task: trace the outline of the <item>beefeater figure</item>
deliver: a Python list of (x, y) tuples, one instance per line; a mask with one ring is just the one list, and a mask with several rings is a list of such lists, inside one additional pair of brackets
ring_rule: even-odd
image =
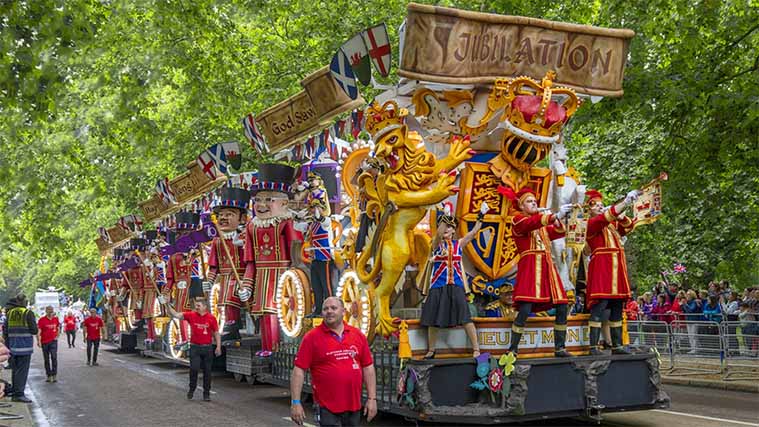
[(245, 273), (244, 288), (241, 294), (243, 301), (247, 301), (251, 315), (260, 317), (259, 327), (263, 346), (258, 356), (270, 356), (275, 344), (279, 341), (279, 326), (276, 314), (276, 302), (275, 293), (279, 276), (291, 266), (291, 261), (300, 255), (301, 234), (294, 228), (292, 216), (288, 208), (289, 194), (297, 172), (296, 168), (281, 164), (261, 164), (259, 168), (258, 183), (254, 190), (254, 206), (255, 216), (246, 227), (245, 252), (246, 269)]
[(222, 235), (213, 239), (208, 262), (208, 282), (219, 284), (219, 291), (217, 305), (219, 314), (223, 314), (224, 321), (222, 335), (222, 342), (236, 341), (240, 339), (239, 329), (241, 316), (240, 311), (243, 305), (238, 293), (242, 284), (237, 281), (238, 276), (241, 281), (246, 270), (243, 259), (244, 251), (244, 235), (238, 229), (240, 225), (245, 223), (247, 216), (247, 207), (250, 201), (250, 194), (246, 189), (231, 187), (220, 188), (220, 200), (214, 205), (213, 210), (217, 217), (218, 227)]

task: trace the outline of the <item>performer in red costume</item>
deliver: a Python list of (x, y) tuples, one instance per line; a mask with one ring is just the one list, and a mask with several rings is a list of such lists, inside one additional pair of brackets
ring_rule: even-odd
[(623, 212), (629, 204), (638, 199), (637, 190), (630, 191), (622, 202), (605, 209), (603, 204), (602, 195), (598, 190), (588, 190), (586, 195), (590, 216), (587, 227), (587, 244), (591, 251), (591, 255), (587, 277), (587, 304), (590, 309), (591, 317), (589, 322), (590, 334), (591, 355), (602, 355), (603, 353), (598, 347), (602, 324), (602, 315), (605, 309), (610, 309), (609, 323), (613, 354), (630, 354), (622, 345), (622, 313), (624, 303), (630, 298), (631, 292), (627, 274), (626, 260), (621, 238), (632, 230), (634, 224)]
[(302, 238), (299, 232), (295, 230), (288, 206), (288, 195), (297, 172), (295, 168), (280, 164), (261, 164), (259, 168), (257, 189), (255, 189), (254, 204), (255, 216), (246, 227), (245, 251), (246, 266), (244, 288), (241, 292), (241, 299), (248, 302), (251, 315), (260, 316), (260, 328), (262, 348), (258, 355), (263, 356), (270, 355), (275, 343), (279, 341), (279, 328), (276, 312), (275, 290), (280, 274), (289, 268), (294, 257), (299, 257)]
[(551, 240), (563, 238), (565, 231), (560, 221), (571, 209), (571, 205), (563, 205), (557, 215), (550, 212), (539, 213), (537, 199), (532, 189), (524, 188), (515, 194), (510, 188), (500, 187), (499, 191), (512, 201), (512, 206), (517, 205), (519, 210), (512, 220), (512, 235), (520, 254), (513, 300), (518, 312), (512, 326), (511, 344), (509, 351), (516, 354), (527, 318), (531, 312), (544, 311), (552, 307), (556, 310), (554, 327), (555, 357), (571, 357), (565, 348), (568, 307), (568, 300), (561, 280), (551, 256)]
[(160, 291), (160, 287), (165, 284), (165, 263), (160, 256), (158, 235), (156, 229), (143, 232), (146, 242), (145, 250), (140, 252), (143, 262), (143, 271), (144, 281), (142, 311), (142, 315), (146, 322), (146, 347), (150, 347), (154, 342), (156, 337), (155, 324), (157, 297)]
[[(198, 249), (194, 249), (187, 253), (175, 253), (168, 259), (166, 270), (166, 285), (161, 289), (162, 297), (158, 299), (163, 305), (166, 301), (170, 301), (175, 310), (180, 312), (193, 310), (194, 304), (191, 294), (191, 284), (200, 280), (199, 274), (201, 262)], [(175, 215), (175, 229), (177, 239), (182, 237), (197, 229), (201, 220), (196, 212), (180, 212)], [(180, 320), (180, 339), (176, 346), (180, 348), (187, 344), (187, 332), (189, 325), (186, 320)]]
[(245, 189), (230, 187), (220, 189), (220, 200), (213, 208), (222, 236), (214, 238), (211, 244), (211, 249), (208, 262), (208, 282), (219, 284), (219, 294), (218, 303), (219, 313), (223, 312), (225, 320), (222, 335), (222, 342), (228, 342), (240, 339), (240, 311), (242, 304), (238, 292), (241, 285), (237, 279), (242, 280), (245, 270), (243, 259), (244, 249), (244, 237), (237, 228), (246, 221), (247, 213), (247, 207), (250, 201), (250, 193)]
[[(132, 310), (134, 314), (134, 318), (137, 322), (131, 333), (134, 333), (143, 329), (144, 325), (143, 312), (143, 301), (145, 284), (144, 267), (141, 262), (123, 273), (123, 282), (128, 290), (130, 299), (128, 309)], [(131, 239), (130, 241), (128, 254), (126, 255), (125, 262), (136, 255), (137, 251), (144, 251), (146, 244), (145, 239)], [(122, 287), (122, 293), (126, 288)]]
[[(108, 302), (110, 311), (114, 321), (115, 331), (114, 335), (120, 335), (121, 331), (121, 317), (125, 315), (122, 309), (121, 302), (119, 299), (119, 292), (124, 284), (124, 280), (122, 276), (117, 278), (113, 278), (109, 280), (108, 293), (109, 298)], [(123, 259), (123, 249), (114, 249), (113, 261), (113, 265), (117, 266)]]

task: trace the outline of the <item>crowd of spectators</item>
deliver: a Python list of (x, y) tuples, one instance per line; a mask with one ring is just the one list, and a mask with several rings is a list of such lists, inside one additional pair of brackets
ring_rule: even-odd
[(759, 287), (748, 287), (741, 292), (732, 289), (728, 281), (723, 280), (718, 282), (711, 281), (706, 289), (697, 289), (675, 283), (669, 283), (659, 282), (651, 291), (647, 291), (628, 302), (625, 311), (629, 320), (652, 320), (670, 322), (674, 320), (709, 321), (717, 322), (726, 321), (742, 321), (749, 322), (759, 320)]
[[(717, 346), (709, 336), (719, 334), (716, 323), (725, 321), (738, 323), (728, 324), (730, 348), (740, 347), (740, 354), (756, 354), (759, 343), (759, 287), (750, 287), (741, 291), (733, 290), (727, 280), (716, 282), (710, 282), (706, 289), (698, 289), (680, 284), (660, 282), (651, 290), (628, 301), (624, 309), (628, 320), (653, 321), (671, 323), (676, 320), (682, 321), (674, 331), (680, 333), (683, 338), (687, 335), (687, 344), (683, 343), (688, 352), (694, 355), (698, 351)], [(655, 324), (647, 326), (649, 332), (661, 333)], [(715, 322), (711, 325), (703, 322)]]

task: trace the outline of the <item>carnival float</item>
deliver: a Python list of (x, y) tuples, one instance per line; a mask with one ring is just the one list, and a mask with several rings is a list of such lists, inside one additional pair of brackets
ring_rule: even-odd
[[(581, 174), (569, 166), (563, 131), (582, 103), (621, 96), (625, 62), (633, 32), (519, 17), (470, 12), (411, 3), (400, 31), (398, 80), (367, 104), (360, 94), (360, 85), (375, 84), (371, 68), (386, 78), (393, 64), (391, 42), (384, 24), (371, 27), (345, 42), (327, 65), (302, 79), (302, 91), (266, 110), (242, 118), (243, 132), (262, 161), (255, 172), (238, 171), (242, 150), (238, 143), (217, 143), (200, 154), (180, 177), (159, 180), (154, 196), (139, 205), (142, 215), (126, 215), (110, 228), (100, 227), (97, 243), (103, 258), (99, 272), (81, 283), (99, 296), (92, 299), (110, 315), (116, 343), (124, 350), (186, 363), (186, 325), (167, 317), (158, 300), (188, 311), (194, 298), (207, 298), (224, 332), (224, 368), (241, 381), (288, 385), (300, 337), (320, 323), (320, 306), (326, 296), (338, 296), (346, 307), (346, 322), (360, 329), (370, 340), (376, 361), (378, 409), (418, 420), (465, 423), (499, 423), (570, 416), (599, 418), (603, 412), (666, 408), (670, 400), (661, 388), (658, 354), (646, 348), (590, 356), (589, 314), (572, 313), (562, 325), (549, 306), (533, 314), (519, 330), (518, 355), (508, 347), (516, 330), (513, 301), (520, 257), (514, 218), (519, 215), (516, 194), (532, 194), (544, 219), (567, 232), (539, 249), (550, 257), (560, 289), (550, 291), (572, 298), (585, 285), (588, 257), (584, 252), (588, 220)], [(436, 328), (434, 348), (428, 348), (429, 330), (420, 319), (424, 300), (432, 301), (430, 283), (441, 277), (458, 281), (467, 292), (466, 316), (476, 334), (464, 327)], [(631, 227), (655, 221), (661, 214), (661, 176), (641, 188), (632, 204)], [(439, 227), (449, 228), (464, 240), (439, 253)], [(564, 205), (572, 208), (558, 219)]]

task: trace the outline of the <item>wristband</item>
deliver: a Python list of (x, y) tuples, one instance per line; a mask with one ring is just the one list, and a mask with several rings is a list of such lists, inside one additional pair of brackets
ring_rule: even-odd
[(300, 405), (301, 404), (301, 400), (299, 399), (292, 399), (291, 402), (291, 404), (295, 405), (296, 404)]

